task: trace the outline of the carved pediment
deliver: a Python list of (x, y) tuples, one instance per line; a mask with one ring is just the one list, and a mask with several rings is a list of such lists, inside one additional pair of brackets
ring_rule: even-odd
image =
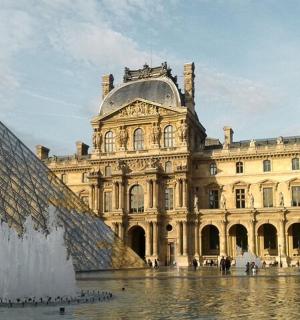
[(240, 188), (245, 188), (247, 191), (248, 193), (250, 186), (250, 184), (240, 180), (235, 182), (231, 185), (232, 189), (232, 191), (233, 193), (235, 189)]
[(260, 191), (262, 191), (260, 190), (264, 187), (275, 187), (275, 189), (276, 191), (279, 183), (279, 182), (274, 181), (269, 179), (265, 179), (263, 180), (258, 183)]
[(296, 178), (293, 178), (287, 181), (288, 187), (289, 190), (292, 186), (300, 185), (300, 178), (298, 177), (294, 177)]
[[(110, 113), (100, 116), (95, 117), (92, 122), (99, 121), (116, 119), (117, 120), (127, 118), (138, 118), (146, 116), (160, 116), (178, 114), (181, 110), (176, 109), (172, 107), (163, 106), (161, 105), (147, 100), (141, 99), (137, 99), (132, 101), (127, 104), (120, 107), (119, 109), (115, 110)], [(182, 109), (183, 113), (185, 110), (183, 107)]]

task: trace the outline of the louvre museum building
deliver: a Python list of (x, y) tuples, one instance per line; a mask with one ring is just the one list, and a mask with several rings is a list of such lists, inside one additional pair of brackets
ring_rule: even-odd
[(233, 128), (224, 126), (224, 141), (207, 137), (205, 129), (199, 120), (195, 110), (194, 87), (194, 63), (184, 64), (184, 88), (180, 89), (167, 64), (163, 63), (160, 67), (151, 68), (147, 65), (137, 70), (125, 69), (123, 82), (115, 87), (112, 75), (102, 76), (103, 97), (98, 114), (91, 119), (93, 131), (91, 147), (82, 142), (76, 142), (76, 154), (68, 156), (49, 156), (49, 149), (41, 145), (37, 146), (36, 152), (38, 157), (103, 220), (121, 239), (146, 260), (159, 259), (162, 265), (188, 266), (194, 257), (204, 264), (211, 260), (216, 261), (222, 256), (230, 256), (233, 260), (244, 251), (249, 251), (262, 258), (267, 264), (296, 265), (300, 259), (300, 137), (277, 137), (270, 139), (235, 141)]

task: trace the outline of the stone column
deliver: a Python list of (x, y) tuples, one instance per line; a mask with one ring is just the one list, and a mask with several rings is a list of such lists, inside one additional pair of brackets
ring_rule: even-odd
[(153, 206), (156, 210), (158, 206), (158, 199), (157, 195), (158, 197), (157, 186), (157, 182), (158, 181), (154, 180), (153, 181)]
[(177, 254), (178, 256), (181, 255), (181, 222), (179, 221), (178, 220), (176, 224), (177, 238)]
[(152, 225), (153, 223), (153, 255), (156, 256), (157, 256), (158, 252), (157, 250), (158, 244), (158, 237), (157, 222), (153, 222)]
[(120, 223), (119, 227), (120, 237), (124, 242), (124, 227), (123, 223)]
[(146, 254), (147, 257), (151, 255), (151, 232), (150, 223), (148, 222), (146, 226)]
[(124, 191), (124, 190), (122, 181), (121, 183), (120, 181), (119, 184), (119, 207), (118, 205), (119, 209), (121, 209), (122, 211), (123, 207)]
[(198, 221), (195, 221), (194, 230), (194, 238), (195, 242), (194, 247), (194, 255), (197, 259), (199, 256), (199, 226)]
[(187, 206), (187, 186), (186, 179), (183, 179), (182, 182), (182, 207), (186, 208)]
[(112, 211), (115, 211), (117, 207), (116, 204), (116, 186), (117, 182), (114, 181), (113, 183), (112, 194)]
[(92, 210), (94, 209), (94, 185), (90, 185), (90, 192), (89, 205)]
[(249, 251), (254, 254), (257, 255), (255, 243), (255, 222), (252, 220), (251, 219), (249, 223), (248, 238), (248, 251)]
[(183, 255), (185, 255), (186, 256), (188, 252), (187, 241), (187, 222), (185, 221), (183, 221), (183, 232), (182, 236), (183, 246)]
[[(286, 250), (285, 233), (285, 221), (283, 218), (279, 220), (279, 227), (278, 244), (278, 251), (280, 245), (281, 256), (285, 257), (286, 255)], [(278, 254), (279, 256), (279, 251)]]
[(227, 256), (226, 239), (226, 222), (224, 221), (221, 222), (219, 237), (220, 243), (220, 256)]
[(201, 258), (203, 254), (202, 251), (202, 230), (200, 234), (201, 227), (200, 229), (200, 225), (198, 225), (198, 229), (199, 243), (199, 248), (198, 246), (199, 250), (199, 255)]

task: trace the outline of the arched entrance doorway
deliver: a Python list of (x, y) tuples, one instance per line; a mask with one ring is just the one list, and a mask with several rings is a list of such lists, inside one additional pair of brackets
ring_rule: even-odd
[(268, 256), (277, 256), (278, 254), (277, 236), (277, 232), (276, 227), (271, 224), (267, 223), (262, 225), (258, 228), (258, 255), (262, 257), (262, 258)]
[(300, 223), (293, 223), (288, 229), (288, 241), (287, 245), (288, 247), (288, 256), (292, 258), (296, 258), (298, 261), (300, 257)]
[(219, 230), (213, 225), (208, 225), (203, 228), (201, 233), (202, 241), (202, 255), (211, 256), (218, 256), (220, 252), (219, 247)]
[(145, 232), (143, 228), (139, 226), (133, 226), (128, 232), (128, 237), (129, 245), (143, 260), (145, 257)]
[(234, 257), (241, 254), (246, 251), (248, 250), (248, 235), (247, 230), (243, 225), (239, 224), (234, 224), (229, 230), (229, 239), (228, 252), (229, 256)]

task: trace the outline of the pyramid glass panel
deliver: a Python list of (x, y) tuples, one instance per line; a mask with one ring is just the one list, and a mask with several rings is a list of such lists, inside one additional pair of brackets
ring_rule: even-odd
[(104, 222), (96, 216), (82, 200), (76, 195), (29, 150), (1, 121), (0, 123), (0, 212), (1, 220), (22, 234), (26, 217), (31, 216), (37, 228), (43, 232), (47, 233), (47, 223), (49, 207), (55, 206), (59, 225), (63, 225), (65, 229), (65, 244), (72, 259), (76, 271), (109, 269), (135, 267), (144, 267), (144, 262), (130, 248), (126, 246)]

